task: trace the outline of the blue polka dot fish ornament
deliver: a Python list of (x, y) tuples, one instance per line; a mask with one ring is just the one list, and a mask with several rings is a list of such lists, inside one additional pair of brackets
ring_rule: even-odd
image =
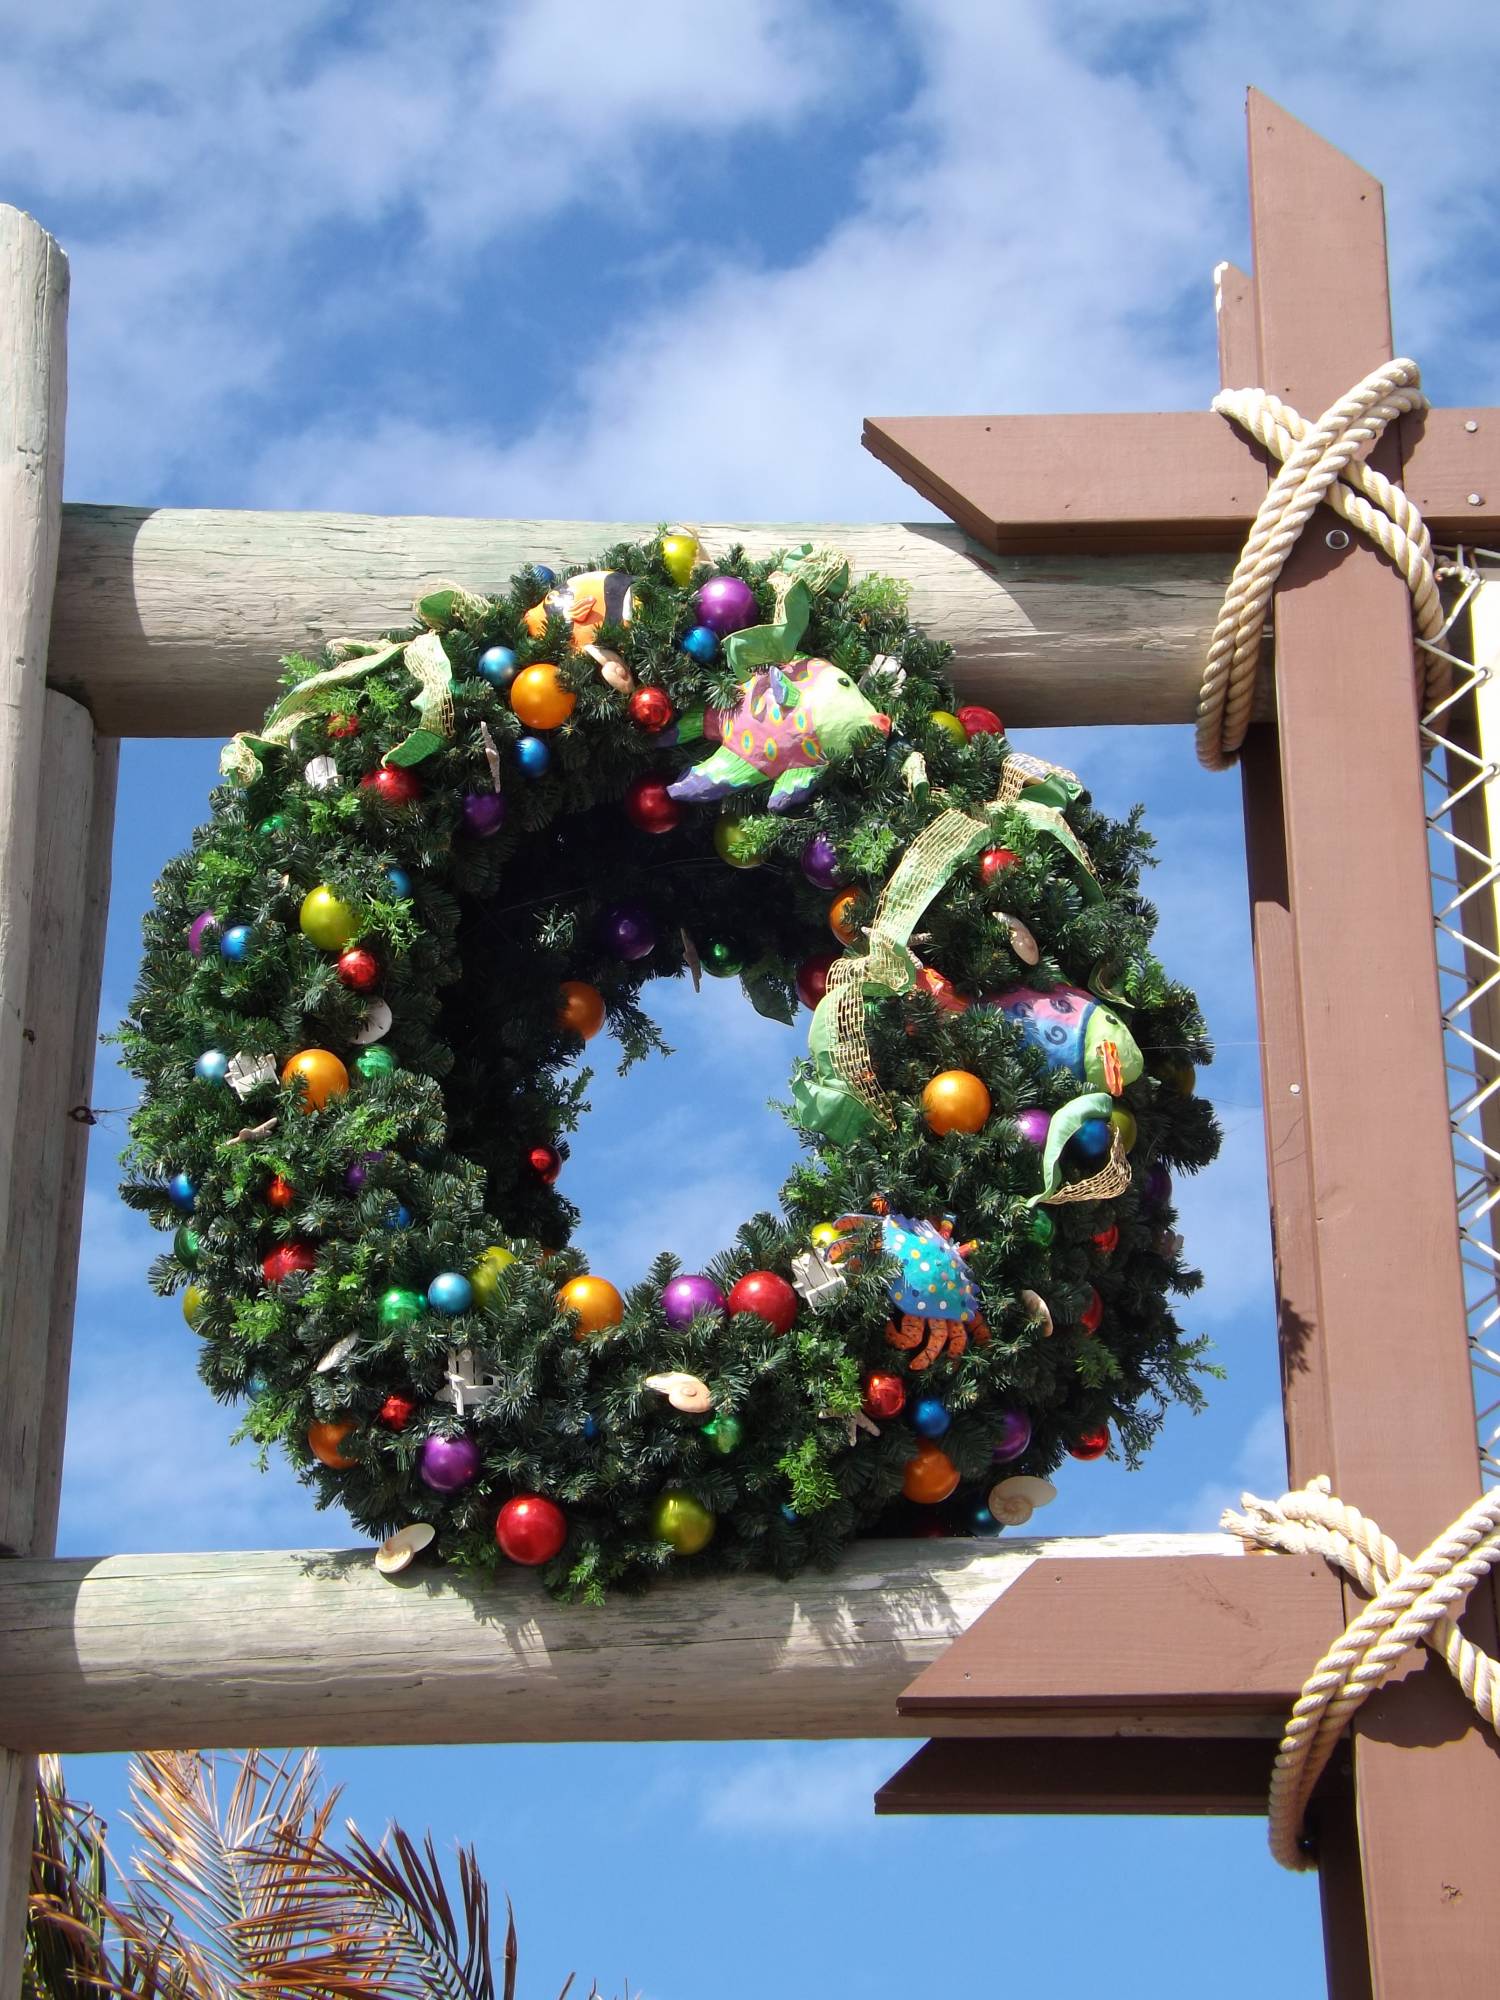
[(684, 716), (671, 739), (683, 743), (700, 738), (719, 745), (714, 753), (667, 787), (670, 796), (682, 803), (710, 803), (769, 783), (768, 808), (775, 813), (789, 812), (807, 800), (830, 762), (842, 759), (873, 733), (889, 736), (892, 721), (869, 702), (851, 678), (827, 659), (799, 658), (762, 667), (741, 683), (739, 703), (732, 709), (707, 708)]
[(839, 1219), (840, 1230), (879, 1223), (882, 1253), (898, 1267), (890, 1279), (889, 1295), (894, 1314), (885, 1332), (888, 1345), (911, 1354), (909, 1367), (912, 1372), (924, 1371), (940, 1358), (955, 1359), (965, 1351), (972, 1337), (976, 1345), (987, 1345), (991, 1335), (965, 1257), (974, 1246), (954, 1244), (952, 1219), (918, 1220), (886, 1212), (873, 1217), (851, 1216)]
[(1022, 1033), (1027, 1043), (1041, 1054), (1050, 1069), (1070, 1068), (1084, 1081), (1117, 1097), (1126, 1085), (1142, 1076), (1144, 1065), (1142, 1054), (1126, 1024), (1113, 1010), (1082, 989), (1062, 985), (1046, 992), (1016, 985), (986, 996), (981, 1005), (998, 1008)]

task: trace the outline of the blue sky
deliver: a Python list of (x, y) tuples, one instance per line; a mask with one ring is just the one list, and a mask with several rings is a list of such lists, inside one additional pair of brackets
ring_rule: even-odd
[[(1241, 93), (1254, 80), (1387, 180), (1398, 347), (1420, 357), (1436, 401), (1495, 401), (1493, 88), (1471, 50), (1473, 10), (1427, 5), (1415, 45), (1409, 13), (1389, 6), (1284, 7), (999, 0), (738, 1), (734, 7), (453, 4), (434, 10), (267, 0), (247, 11), (142, 0), (125, 15), (97, 0), (0, 0), (0, 192), (52, 228), (74, 264), (68, 490), (74, 500), (643, 520), (921, 518), (923, 506), (857, 446), (865, 413), (1204, 406), (1216, 385), (1209, 272), (1220, 256), (1248, 261)], [(367, 1828), (389, 1813), (480, 1844), (494, 1884), (515, 1895), (532, 1991), (553, 1991), (570, 1965), (659, 2000), (1029, 1986), (1064, 1995), (1321, 1994), (1315, 1887), (1274, 1870), (1258, 1822), (873, 1821), (868, 1795), (902, 1757), (898, 1744), (379, 1750), (329, 1756)], [(1282, 1472), (1237, 785), (1197, 771), (1187, 731), (1085, 730), (1022, 739), (1080, 769), (1108, 808), (1145, 798), (1160, 842), (1161, 955), (1201, 991), (1221, 1055), (1208, 1079), (1228, 1134), (1220, 1165), (1183, 1194), (1184, 1229), (1209, 1282), (1186, 1318), (1213, 1336), (1230, 1375), (1203, 1418), (1175, 1417), (1143, 1472), (1072, 1466), (1048, 1525), (1061, 1533), (1206, 1527), (1243, 1485), (1277, 1490)], [(180, 1316), (143, 1287), (152, 1241), (113, 1199), (118, 1115), (94, 1135), (63, 1517), (66, 1550), (297, 1545), (349, 1539), (280, 1469), (261, 1479), (197, 1381)], [(677, 1058), (601, 1084), (567, 1179), (597, 1268), (629, 1281), (658, 1248), (707, 1252), (776, 1187), (791, 1141), (761, 1105), (783, 1085), (791, 1040), (715, 986), (661, 1004)], [(126, 746), (105, 1019), (125, 1006), (153, 875), (203, 815), (218, 746), (193, 742)], [(75, 1785), (112, 1808), (121, 1793), (118, 1759), (74, 1759)], [(127, 1107), (134, 1085), (103, 1061), (94, 1100)], [(624, 1134), (654, 1163), (649, 1185), (619, 1169)], [(716, 1139), (702, 1113), (703, 1082), (713, 1066)]]

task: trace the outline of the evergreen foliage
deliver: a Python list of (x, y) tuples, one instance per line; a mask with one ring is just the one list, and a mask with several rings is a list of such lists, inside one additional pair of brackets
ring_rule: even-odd
[[(542, 1493), (565, 1510), (569, 1540), (543, 1574), (554, 1590), (586, 1598), (673, 1565), (791, 1573), (866, 1531), (969, 1530), (992, 1479), (991, 1447), (1005, 1410), (1031, 1417), (1032, 1445), (1006, 1472), (1050, 1473), (1081, 1434), (1106, 1422), (1133, 1461), (1174, 1399), (1197, 1405), (1202, 1343), (1182, 1337), (1169, 1301), (1199, 1282), (1180, 1260), (1169, 1201), (1150, 1198), (1150, 1168), (1199, 1169), (1217, 1150), (1213, 1115), (1182, 1075), (1209, 1056), (1195, 1000), (1151, 956), (1154, 914), (1138, 883), (1151, 845), (1138, 816), (1113, 823), (1080, 798), (1066, 812), (1104, 892), (1086, 895), (1079, 865), (1022, 813), (993, 808), (1010, 743), (993, 733), (958, 742), (931, 719), (953, 706), (944, 648), (908, 627), (900, 586), (873, 578), (818, 593), (799, 653), (831, 660), (857, 680), (883, 655), (903, 671), (868, 683), (894, 726), (830, 767), (808, 805), (777, 817), (754, 788), (728, 802), (761, 865), (733, 869), (714, 850), (715, 807), (691, 806), (664, 836), (634, 830), (619, 801), (643, 774), (681, 772), (703, 746), (668, 747), (642, 729), (557, 617), (534, 639), (523, 622), (549, 585), (528, 569), (499, 598), (432, 603), (453, 678), (454, 733), (416, 766), (421, 800), (391, 807), (360, 783), (413, 729), (412, 684), (398, 656), (364, 678), (330, 690), (253, 783), (222, 786), (190, 851), (166, 865), (146, 924), (143, 971), (122, 1042), (146, 1092), (133, 1122), (125, 1198), (169, 1231), (184, 1224), (166, 1183), (184, 1173), (197, 1189), (189, 1230), (152, 1268), (159, 1292), (199, 1286), (200, 1371), (218, 1398), (243, 1402), (242, 1436), (286, 1451), (308, 1481), (376, 1538), (414, 1520), (434, 1524), (438, 1557), (477, 1568), (504, 1564), (493, 1533), (498, 1505), (515, 1493)], [(920, 922), (916, 951), (972, 1000), (1010, 985), (1101, 984), (1116, 996), (1147, 1062), (1122, 1099), (1138, 1123), (1132, 1188), (1114, 1201), (1051, 1206), (1052, 1242), (1034, 1240), (1040, 1157), (1014, 1121), (1029, 1106), (1055, 1111), (1085, 1086), (1045, 1063), (999, 1010), (941, 1011), (925, 992), (866, 1006), (869, 1047), (898, 1122), (837, 1147), (812, 1135), (774, 1214), (752, 1216), (708, 1272), (725, 1289), (751, 1268), (789, 1274), (815, 1223), (873, 1212), (954, 1217), (993, 1337), (906, 1383), (953, 1414), (942, 1447), (963, 1483), (936, 1511), (899, 1498), (917, 1437), (904, 1417), (849, 1435), (866, 1375), (908, 1365), (886, 1339), (892, 1265), (872, 1248), (841, 1266), (847, 1287), (781, 1337), (745, 1314), (669, 1329), (659, 1295), (678, 1267), (661, 1256), (612, 1331), (580, 1340), (557, 1289), (584, 1266), (568, 1244), (576, 1213), (528, 1164), (531, 1147), (567, 1143), (586, 1104), (579, 1040), (554, 1022), (562, 980), (596, 986), (626, 1065), (659, 1043), (640, 990), (726, 945), (756, 1006), (791, 1019), (798, 963), (831, 949), (827, 894), (806, 881), (798, 856), (815, 831), (833, 841), (863, 924), (907, 845), (948, 805), (985, 817), (1016, 860), (993, 885), (965, 863)], [(678, 588), (655, 546), (612, 548), (601, 562), (637, 578), (632, 619), (598, 634), (682, 716), (735, 699), (734, 674), (681, 652), (696, 589), (712, 572), (744, 577), (770, 621), (772, 564), (731, 554)], [(297, 925), (301, 899), (320, 883), (357, 909), (392, 1014), (390, 1074), (360, 1074), (354, 1042), (368, 1005)], [(521, 776), (513, 757), (523, 726), (475, 664), (496, 643), (528, 663), (554, 660), (578, 700), (542, 777)], [(346, 1060), (352, 1087), (316, 1112), (275, 1081), (243, 1100), (193, 1067), (204, 1050), (285, 1059), (313, 1046)], [(491, 1244), (516, 1253), (487, 1308), (384, 1325), (382, 1295), (474, 1269)], [(982, 1131), (935, 1138), (922, 1116), (923, 1085), (954, 1067), (982, 1077), (995, 1107)], [(643, 1380), (665, 1369), (701, 1376), (743, 1436), (727, 1454)], [(717, 1517), (703, 1554), (679, 1557), (650, 1531), (651, 1508), (666, 1488), (685, 1488)], [(429, 1491), (415, 1469), (424, 1438), (465, 1431), (481, 1448), (480, 1478), (453, 1496)], [(600, 942), (601, 913), (634, 902), (654, 912), (659, 944), (645, 961), (612, 958)], [(491, 786), (481, 724), (498, 750), (509, 817), (494, 839), (464, 834), (463, 795)], [(498, 1380), (491, 1398), (464, 1416), (439, 1399), (451, 1350), (468, 1347)], [(311, 1457), (309, 1424), (352, 1419), (343, 1471)], [(261, 1260), (291, 1241), (315, 1247), (316, 1268), (267, 1286)], [(1042, 951), (1035, 969), (1016, 957), (1001, 912), (1025, 923)], [(225, 959), (215, 940), (232, 923), (251, 927), (246, 956)], [(393, 1393), (418, 1405), (403, 1429), (377, 1421)], [(319, 789), (303, 774), (311, 758), (332, 758), (341, 782)], [(185, 935), (204, 910), (219, 918), (197, 957)], [(1029, 1289), (1050, 1305), (1050, 1335), (1021, 1301)], [(1096, 1334), (1080, 1324), (1094, 1287), (1105, 1308)], [(277, 1174), (295, 1191), (284, 1211), (266, 1203)], [(314, 1364), (349, 1335), (353, 1351), (323, 1373)], [(292, 658), (289, 687), (329, 665)]]

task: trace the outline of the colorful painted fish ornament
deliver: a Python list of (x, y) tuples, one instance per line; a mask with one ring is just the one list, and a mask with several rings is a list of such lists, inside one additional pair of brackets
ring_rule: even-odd
[(889, 736), (892, 721), (870, 703), (847, 674), (825, 659), (803, 658), (761, 668), (741, 684), (739, 705), (732, 709), (708, 709), (683, 718), (674, 740), (685, 743), (699, 736), (721, 747), (668, 787), (669, 795), (682, 803), (708, 803), (770, 783), (769, 810), (780, 814), (794, 809), (810, 796), (828, 763), (844, 758), (872, 731)]

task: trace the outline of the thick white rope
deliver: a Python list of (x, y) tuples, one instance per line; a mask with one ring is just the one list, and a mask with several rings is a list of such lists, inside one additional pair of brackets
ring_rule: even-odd
[(1243, 1514), (1225, 1511), (1220, 1524), (1252, 1547), (1320, 1556), (1346, 1573), (1372, 1598), (1309, 1675), (1289, 1719), (1273, 1769), (1268, 1810), (1271, 1853), (1287, 1869), (1303, 1870), (1317, 1865), (1302, 1829), (1308, 1800), (1354, 1710), (1389, 1677), (1412, 1646), (1423, 1641), (1446, 1662), (1466, 1697), (1492, 1728), (1500, 1728), (1500, 1663), (1464, 1637), (1455, 1622), (1474, 1587), (1500, 1560), (1500, 1491), (1483, 1497), (1411, 1562), (1374, 1524), (1332, 1495), (1328, 1478), (1321, 1477), (1273, 1502), (1242, 1495)]
[[(1353, 527), (1371, 538), (1399, 569), (1412, 594), (1415, 625), (1421, 639), (1435, 638), (1443, 622), (1429, 534), (1418, 511), (1401, 490), (1363, 462), (1393, 419), (1427, 407), (1416, 362), (1400, 358), (1371, 373), (1312, 424), (1270, 393), (1257, 388), (1220, 392), (1211, 406), (1250, 433), (1283, 463), (1267, 492), (1231, 577), (1207, 657), (1200, 695), (1197, 729), (1198, 758), (1211, 769), (1225, 769), (1237, 758), (1249, 725), (1265, 622), (1274, 584), (1301, 531), (1320, 503), (1327, 502)], [(1426, 654), (1425, 672), (1440, 682), (1442, 664)]]

